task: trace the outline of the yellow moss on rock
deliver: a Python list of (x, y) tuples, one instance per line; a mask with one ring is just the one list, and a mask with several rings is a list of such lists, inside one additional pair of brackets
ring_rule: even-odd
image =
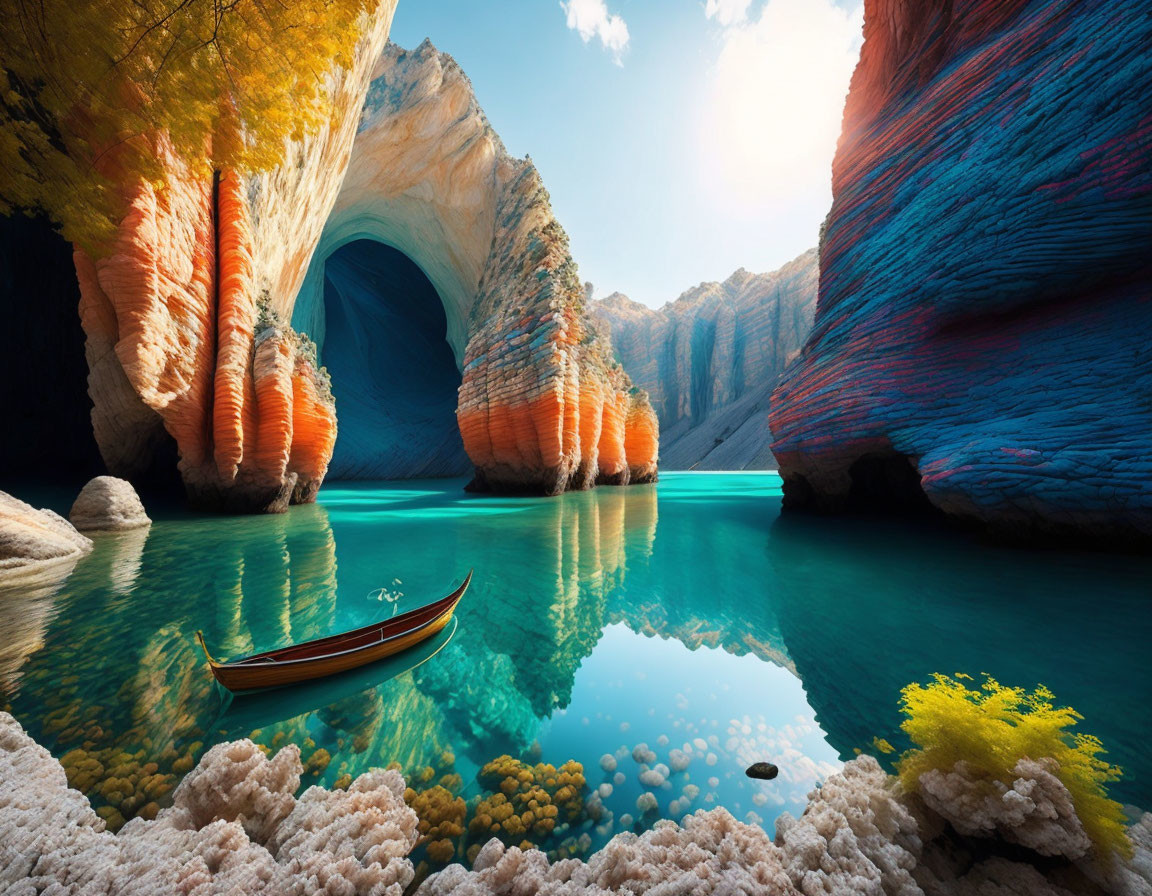
[(963, 768), (969, 777), (975, 776), (990, 792), (998, 788), (1012, 788), (1020, 761), (1043, 761), (1069, 793), (1078, 819), (1100, 859), (1115, 854), (1129, 857), (1132, 851), (1122, 806), (1107, 796), (1106, 784), (1120, 779), (1121, 769), (1101, 759), (1104, 748), (1099, 738), (1072, 730), (1083, 717), (1072, 708), (1054, 706), (1054, 695), (1042, 685), (1031, 691), (1005, 686), (986, 674), (979, 688), (967, 686), (960, 678), (937, 674), (929, 685), (911, 684), (902, 690), (901, 709), (907, 717), (901, 727), (917, 747), (904, 753), (897, 765), (904, 786), (919, 792), (923, 775)]

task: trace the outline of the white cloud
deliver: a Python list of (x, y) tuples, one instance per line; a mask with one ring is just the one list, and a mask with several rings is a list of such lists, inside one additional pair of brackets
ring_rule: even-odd
[[(700, 123), (704, 175), (721, 209), (738, 216), (772, 204), (826, 208), (830, 202), (831, 164), (840, 130), (845, 96), (861, 45), (862, 5), (848, 12), (832, 0), (767, 0), (756, 19), (737, 22), (722, 31), (721, 48), (711, 72), (707, 104)], [(715, 6), (717, 18), (733, 13), (742, 0), (709, 0), (707, 10)]]
[(745, 20), (751, 0), (707, 0), (705, 8), (705, 14), (708, 19), (715, 19), (721, 26), (728, 26), (736, 24)]
[(562, 0), (560, 5), (566, 14), (566, 27), (577, 31), (586, 44), (596, 37), (605, 49), (611, 52), (617, 64), (622, 64), (622, 55), (629, 42), (628, 26), (621, 16), (609, 13), (604, 0)]

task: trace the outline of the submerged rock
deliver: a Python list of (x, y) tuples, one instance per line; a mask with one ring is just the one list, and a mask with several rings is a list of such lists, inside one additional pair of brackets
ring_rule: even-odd
[(863, 53), (851, 83), (833, 174), (833, 201), (820, 247), (820, 294), (812, 336), (774, 394), (770, 421), (788, 505), (834, 510), (853, 504), (926, 505), (1008, 537), (1152, 539), (1152, 446), (1147, 397), (1152, 391), (1152, 303), (1147, 299), (1152, 282), (1152, 143), (1145, 86), (1152, 80), (1152, 23), (1145, 0), (1069, 4), (866, 0)]
[(84, 487), (73, 504), (69, 514), (72, 523), (79, 531), (123, 531), (149, 526), (151, 522), (134, 488), (125, 480), (110, 476), (98, 476), (89, 481)]
[(771, 763), (765, 762), (757, 762), (747, 768), (746, 773), (747, 777), (756, 779), (769, 780), (775, 779), (779, 772), (778, 767)]
[(74, 562), (80, 557), (92, 549), (92, 541), (79, 532), (71, 523), (51, 510), (45, 509), (38, 510), (4, 492), (0, 492), (0, 570), (5, 570), (6, 579), (18, 572), (27, 573), (46, 564)]

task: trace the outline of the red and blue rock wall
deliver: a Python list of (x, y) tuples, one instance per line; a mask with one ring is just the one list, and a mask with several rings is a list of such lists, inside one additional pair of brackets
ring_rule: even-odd
[(815, 324), (806, 346), (774, 394), (771, 425), (788, 505), (836, 511), (853, 504), (927, 504), (1001, 534), (1023, 537), (1083, 536), (1144, 541), (1152, 537), (1152, 82), (1152, 8), (1146, 0), (1027, 2), (1019, 0), (866, 0), (863, 54), (853, 78), (833, 172), (834, 199), (821, 242), (820, 292)]

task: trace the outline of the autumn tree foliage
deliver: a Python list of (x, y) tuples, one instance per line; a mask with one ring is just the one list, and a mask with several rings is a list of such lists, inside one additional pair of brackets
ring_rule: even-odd
[(109, 179), (112, 157), (163, 189), (164, 168), (155, 160), (154, 139), (162, 134), (192, 169), (255, 171), (272, 168), (284, 158), (286, 143), (316, 130), (332, 113), (326, 81), (335, 66), (347, 66), (371, 4), (369, 0), (0, 0), (0, 214), (19, 209), (47, 212), (68, 238), (91, 250), (110, 234), (123, 213)]

